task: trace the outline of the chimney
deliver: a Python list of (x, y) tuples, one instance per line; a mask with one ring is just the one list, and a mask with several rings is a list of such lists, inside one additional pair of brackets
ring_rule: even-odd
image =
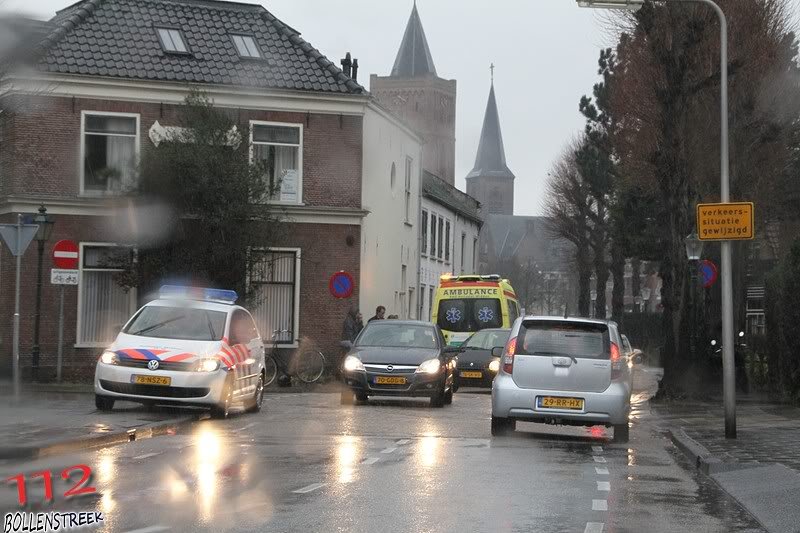
[(345, 58), (341, 60), (342, 69), (344, 74), (349, 77), (351, 76), (351, 69), (352, 65), (351, 54), (348, 52), (345, 57)]
[(352, 79), (357, 82), (358, 66), (358, 59), (354, 57), (352, 67)]

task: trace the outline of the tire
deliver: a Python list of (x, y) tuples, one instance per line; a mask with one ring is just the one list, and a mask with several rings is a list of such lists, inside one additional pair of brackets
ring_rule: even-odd
[(340, 400), (340, 405), (353, 405), (355, 400), (355, 395), (351, 390), (341, 391)]
[(444, 404), (447, 405), (451, 405), (453, 401), (453, 397), (454, 393), (453, 386), (451, 386), (451, 388), (445, 393), (444, 398)]
[(446, 385), (443, 383), (440, 390), (432, 396), (430, 402), (430, 406), (436, 408), (440, 408), (444, 406), (445, 402), (445, 394), (446, 396), (445, 389)]
[(320, 379), (325, 370), (325, 357), (321, 352), (314, 350), (307, 350), (299, 354), (296, 365), (296, 376), (303, 382), (308, 384), (313, 383)]
[(113, 398), (108, 397), (99, 395), (95, 395), (95, 404), (97, 409), (101, 411), (112, 411), (115, 401)]
[(250, 404), (246, 410), (246, 412), (251, 413), (255, 413), (260, 411), (262, 406), (263, 400), (264, 382), (263, 373), (259, 378), (253, 398)]
[(233, 393), (232, 380), (228, 379), (224, 387), (221, 403), (211, 408), (211, 416), (216, 419), (224, 419), (228, 418), (233, 400)]
[(277, 374), (277, 364), (272, 356), (265, 357), (265, 365), (263, 373), (264, 377), (264, 388), (272, 384), (276, 378)]
[(492, 436), (500, 437), (508, 435), (511, 432), (515, 431), (516, 427), (516, 420), (512, 419), (492, 416), (491, 421), (491, 432)]
[(613, 426), (614, 432), (613, 442), (626, 443), (629, 441), (629, 425), (626, 423), (622, 424), (616, 425)]

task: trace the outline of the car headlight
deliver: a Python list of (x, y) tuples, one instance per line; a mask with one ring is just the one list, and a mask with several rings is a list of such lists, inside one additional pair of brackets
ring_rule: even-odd
[(420, 364), (415, 373), (420, 373), (435, 374), (439, 372), (441, 366), (441, 362), (437, 359), (430, 359)]
[(362, 371), (366, 371), (361, 360), (354, 356), (350, 355), (345, 358), (343, 365), (344, 370), (349, 372)]
[(490, 362), (488, 367), (491, 372), (496, 373), (499, 371), (500, 367), (500, 363), (499, 359), (495, 359)]
[(215, 359), (202, 359), (197, 364), (196, 371), (201, 372), (214, 372), (220, 368), (220, 364), (219, 360)]
[(104, 351), (100, 359), (102, 363), (111, 365), (117, 363), (117, 358), (116, 354), (112, 351)]

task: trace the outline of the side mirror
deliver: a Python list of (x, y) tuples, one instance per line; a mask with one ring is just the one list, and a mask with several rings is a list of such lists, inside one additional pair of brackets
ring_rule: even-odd
[(500, 357), (503, 355), (504, 347), (502, 346), (494, 346), (491, 351), (491, 355), (494, 357)]
[(352, 348), (353, 344), (351, 341), (347, 340), (345, 341), (340, 341), (340, 346), (345, 349), (348, 350), (349, 350)]
[(637, 349), (633, 351), (633, 363), (638, 365), (643, 363), (643, 352)]

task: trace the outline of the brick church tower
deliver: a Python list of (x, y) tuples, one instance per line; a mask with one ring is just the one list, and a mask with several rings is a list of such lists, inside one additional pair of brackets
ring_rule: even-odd
[(515, 176), (507, 166), (506, 162), (493, 82), (492, 83), (486, 109), (475, 165), (473, 169), (466, 177), (467, 187), (467, 194), (478, 200), (482, 206), (482, 211), (486, 214), (514, 215), (514, 184)]
[(423, 169), (454, 185), (455, 147), (456, 80), (443, 80), (437, 74), (417, 9), (414, 5), (390, 76), (370, 75), (370, 90), (384, 107), (388, 108), (425, 139)]

